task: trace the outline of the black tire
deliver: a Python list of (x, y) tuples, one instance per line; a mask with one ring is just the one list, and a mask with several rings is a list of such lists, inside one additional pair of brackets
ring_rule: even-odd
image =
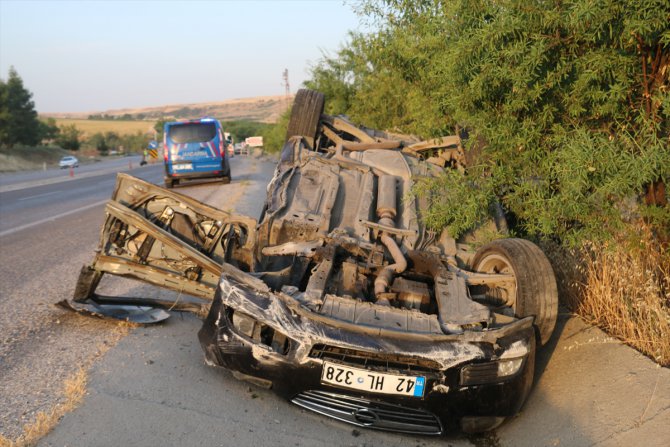
[(497, 300), (505, 300), (505, 305), (511, 307), (517, 317), (534, 316), (536, 328), (542, 345), (546, 344), (550, 338), (555, 326), (558, 310), (558, 292), (554, 273), (548, 259), (538, 246), (527, 240), (511, 238), (492, 241), (479, 249), (472, 260), (473, 271), (492, 273), (512, 273), (516, 279), (516, 291), (498, 288), (486, 292)]
[(229, 184), (231, 181), (231, 177), (229, 176), (226, 176), (222, 177), (222, 183), (225, 184)]
[(303, 136), (311, 148), (314, 148), (314, 144), (317, 134), (319, 121), (324, 108), (324, 95), (317, 91), (305, 89), (299, 89), (294, 100), (291, 116), (288, 124), (286, 140), (293, 136)]
[(169, 189), (173, 188), (174, 184), (174, 180), (170, 179), (165, 179), (165, 186), (168, 190)]

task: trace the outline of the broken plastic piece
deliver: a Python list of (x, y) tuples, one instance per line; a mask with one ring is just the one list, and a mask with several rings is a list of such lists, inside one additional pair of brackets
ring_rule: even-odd
[(144, 306), (110, 304), (76, 303), (67, 300), (63, 300), (55, 303), (58, 306), (81, 314), (103, 318), (110, 318), (142, 324), (151, 324), (161, 322), (169, 318), (170, 313), (165, 310)]

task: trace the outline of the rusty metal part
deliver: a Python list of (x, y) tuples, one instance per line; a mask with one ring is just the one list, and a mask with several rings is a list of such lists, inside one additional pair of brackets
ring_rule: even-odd
[(353, 124), (346, 120), (340, 117), (334, 117), (326, 115), (321, 115), (322, 122), (326, 123), (330, 125), (339, 131), (344, 132), (356, 138), (361, 142), (367, 143), (371, 143), (375, 142), (375, 139)]
[(377, 215), (381, 218), (389, 217), (393, 219), (397, 215), (396, 206), (397, 199), (396, 196), (396, 180), (394, 176), (388, 175), (379, 176), (378, 185), (378, 195), (376, 211)]
[(465, 329), (475, 326), (481, 328), (490, 324), (492, 316), (490, 310), (485, 306), (471, 300), (468, 295), (465, 279), (448, 270), (437, 255), (419, 251), (410, 251), (407, 255), (412, 262), (414, 272), (418, 274), (426, 274), (432, 276), (435, 286), (435, 297), (438, 307), (438, 318), (445, 333), (452, 334), (463, 333)]
[(325, 136), (329, 139), (337, 146), (342, 144), (345, 140), (339, 136), (336, 132), (327, 126), (324, 125), (322, 131)]
[(289, 255), (307, 256), (308, 257), (312, 256), (317, 248), (323, 246), (324, 242), (323, 238), (315, 241), (293, 242), (287, 242), (283, 244), (275, 246), (271, 246), (262, 248), (261, 253), (266, 256)]
[(396, 235), (402, 237), (416, 237), (417, 232), (414, 230), (409, 230), (395, 227), (378, 223), (367, 221), (362, 221), (361, 224), (373, 230), (375, 237), (376, 237), (378, 233), (384, 232), (390, 234)]
[(380, 142), (363, 143), (351, 142), (343, 142), (341, 145), (344, 150), (353, 151), (364, 151), (374, 149), (397, 149), (401, 147), (402, 142), (398, 141), (382, 141)]
[[(388, 233), (383, 232), (379, 241), (387, 248), (395, 263), (382, 268), (374, 282), (374, 291), (378, 304), (388, 304), (388, 297), (382, 296), (388, 289), (393, 281), (395, 274), (399, 274), (405, 271), (407, 267), (407, 262), (402, 252), (393, 238)], [(390, 226), (394, 226), (394, 218), (396, 215), (396, 177), (389, 175), (384, 175), (379, 177), (378, 186), (378, 196), (376, 212), (379, 218), (380, 225)]]
[(414, 281), (399, 277), (394, 280), (391, 288), (391, 292), (396, 293), (398, 302), (402, 308), (413, 309), (426, 312), (430, 305), (430, 294), (428, 286), (425, 282)]
[(418, 153), (430, 150), (448, 148), (455, 145), (459, 149), (461, 149), (461, 139), (457, 136), (453, 135), (451, 136), (445, 136), (428, 140), (413, 144), (404, 148), (405, 151), (414, 153)]

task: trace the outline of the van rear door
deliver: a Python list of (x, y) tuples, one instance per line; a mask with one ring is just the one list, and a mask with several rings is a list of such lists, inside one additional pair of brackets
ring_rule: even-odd
[(220, 133), (215, 121), (201, 121), (171, 124), (168, 128), (165, 139), (169, 149), (169, 158), (171, 174), (205, 173), (215, 171), (221, 171), (222, 167), (221, 161), (222, 155), (220, 151)]

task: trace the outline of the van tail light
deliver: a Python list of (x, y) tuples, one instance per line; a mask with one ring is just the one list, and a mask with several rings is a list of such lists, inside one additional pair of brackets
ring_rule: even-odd
[(167, 144), (164, 144), (164, 161), (167, 162), (168, 160), (168, 153), (169, 149)]

